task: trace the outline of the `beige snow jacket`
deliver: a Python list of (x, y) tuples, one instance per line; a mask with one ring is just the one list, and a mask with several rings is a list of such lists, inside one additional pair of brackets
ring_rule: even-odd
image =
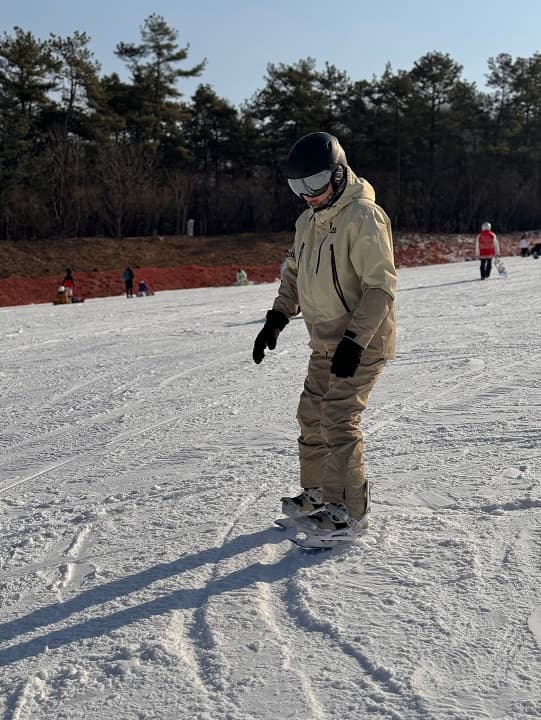
[(313, 349), (333, 352), (347, 329), (356, 335), (354, 339), (370, 357), (390, 359), (395, 356), (396, 332), (394, 305), (396, 282), (390, 221), (385, 213), (375, 202), (375, 190), (366, 180), (358, 178), (348, 167), (346, 188), (340, 197), (331, 207), (315, 212), (308, 207), (297, 220), (294, 244), (289, 253), (281, 284), (272, 308), (291, 318), (301, 310), (310, 336), (310, 344)]

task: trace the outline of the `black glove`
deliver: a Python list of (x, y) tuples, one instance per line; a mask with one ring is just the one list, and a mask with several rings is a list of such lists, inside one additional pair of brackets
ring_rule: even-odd
[(256, 364), (261, 363), (265, 355), (264, 351), (267, 348), (271, 350), (275, 349), (278, 336), (288, 323), (289, 321), (287, 317), (279, 311), (269, 310), (266, 315), (266, 321), (262, 329), (257, 336), (254, 344), (253, 353), (253, 359)]
[(330, 372), (338, 377), (343, 378), (352, 377), (360, 363), (363, 348), (347, 336), (344, 336), (337, 347), (333, 357)]

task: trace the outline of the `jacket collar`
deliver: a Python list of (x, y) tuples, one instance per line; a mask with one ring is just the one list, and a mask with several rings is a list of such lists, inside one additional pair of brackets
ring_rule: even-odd
[(375, 202), (375, 192), (373, 187), (367, 180), (357, 177), (350, 167), (347, 167), (347, 181), (343, 192), (331, 206), (318, 211), (308, 209), (306, 212), (310, 213), (309, 219), (319, 225), (326, 224), (331, 220), (345, 207), (356, 200), (361, 199), (365, 199)]

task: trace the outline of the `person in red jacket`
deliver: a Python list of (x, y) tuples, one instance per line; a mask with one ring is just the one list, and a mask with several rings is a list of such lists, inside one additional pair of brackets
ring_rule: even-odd
[(480, 275), (482, 281), (490, 276), (492, 267), (492, 260), (500, 255), (499, 243), (496, 235), (491, 229), (491, 223), (485, 221), (481, 227), (481, 232), (478, 236), (475, 243), (475, 255), (476, 259), (480, 260)]
[(75, 283), (72, 271), (70, 268), (66, 268), (66, 273), (62, 283), (64, 287), (66, 292), (66, 296), (69, 298), (68, 302), (72, 301), (74, 293)]

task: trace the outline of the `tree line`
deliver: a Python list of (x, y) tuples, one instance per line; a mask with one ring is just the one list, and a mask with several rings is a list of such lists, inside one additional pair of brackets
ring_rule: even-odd
[(159, 234), (184, 234), (188, 218), (194, 218), (197, 235), (291, 230), (301, 205), (289, 190), (284, 175), (285, 159), (294, 141), (310, 131), (325, 130), (339, 136), (353, 169), (375, 185), (378, 202), (387, 210), (396, 229), (424, 232), (472, 232), (487, 218), (499, 232), (541, 227), (541, 54), (515, 59), (504, 53), (488, 59), (487, 88), (484, 92), (462, 77), (462, 67), (447, 54), (434, 51), (419, 58), (410, 70), (394, 71), (389, 63), (380, 78), (354, 80), (328, 61), (320, 70), (314, 58), (268, 65), (263, 88), (237, 108), (202, 82), (188, 101), (181, 92), (182, 78), (203, 76), (206, 60), (185, 67), (190, 49), (179, 42), (179, 32), (156, 13), (144, 19), (138, 43), (118, 42), (114, 53), (126, 64), (128, 81), (115, 74), (105, 75), (89, 47), (90, 38), (83, 32), (40, 39), (17, 26), (0, 39), (0, 237), (6, 239), (105, 235), (113, 237)]

